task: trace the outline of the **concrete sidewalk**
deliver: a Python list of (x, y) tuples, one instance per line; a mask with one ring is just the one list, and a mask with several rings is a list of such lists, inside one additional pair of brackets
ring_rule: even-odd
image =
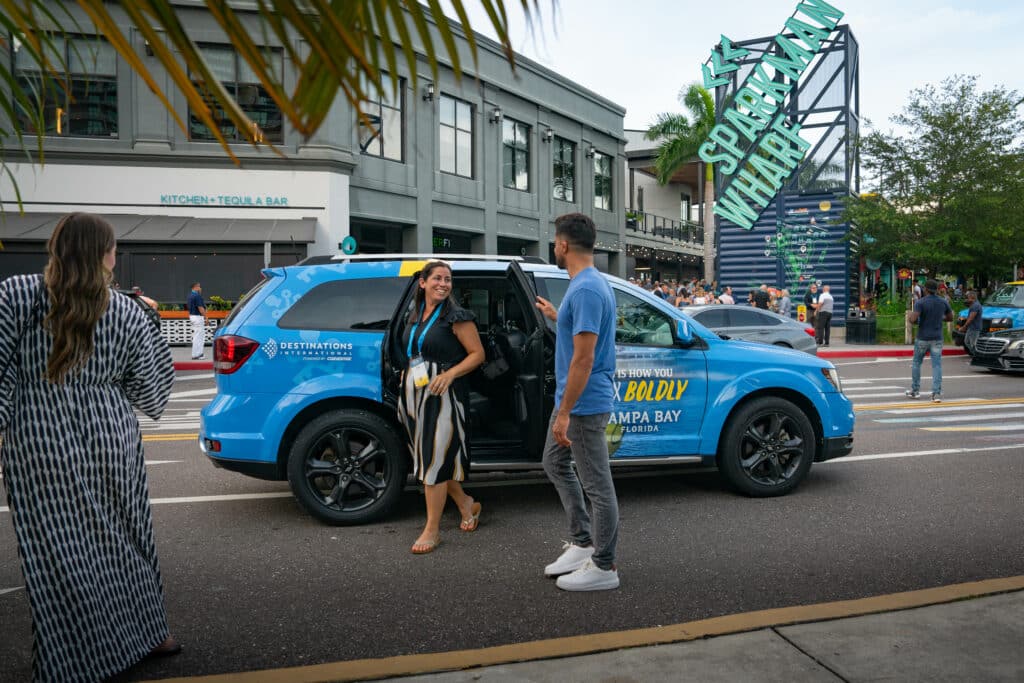
[(736, 634), (670, 644), (619, 650), (590, 655), (510, 664), (427, 675), (387, 679), (413, 683), (513, 682), (560, 683), (571, 681), (785, 681), (789, 683), (851, 681), (1024, 681), (1024, 592), (1019, 591), (919, 608), (790, 626), (774, 626)]

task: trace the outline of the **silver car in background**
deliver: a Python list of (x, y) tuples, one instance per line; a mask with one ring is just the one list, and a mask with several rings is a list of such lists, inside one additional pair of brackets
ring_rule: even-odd
[(743, 305), (716, 304), (688, 306), (683, 309), (685, 313), (707, 328), (724, 337), (756, 342), (791, 348), (817, 356), (817, 347), (814, 336), (814, 329), (809, 325), (770, 311)]

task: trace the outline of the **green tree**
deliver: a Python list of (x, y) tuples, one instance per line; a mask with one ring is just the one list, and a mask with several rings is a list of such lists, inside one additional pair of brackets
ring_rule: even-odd
[[(696, 159), (699, 147), (704, 143), (715, 124), (715, 105), (713, 96), (699, 84), (694, 83), (679, 92), (678, 99), (690, 114), (668, 113), (659, 114), (655, 123), (651, 125), (645, 135), (646, 139), (660, 142), (655, 163), (657, 182), (662, 185), (667, 184), (678, 170)], [(704, 227), (704, 278), (710, 283), (714, 278), (714, 220), (710, 210), (714, 201), (713, 166), (705, 163), (703, 223)]]
[(958, 75), (914, 91), (902, 113), (891, 119), (906, 132), (872, 132), (858, 142), (862, 165), (869, 177), (869, 193), (850, 200), (844, 217), (857, 226), (850, 234), (864, 255), (929, 272), (977, 276), (982, 281), (1006, 276), (1015, 262), (1024, 261), (1024, 121), (1019, 110), (1019, 94), (999, 87), (980, 93), (975, 77)]
[[(459, 52), (453, 26), (436, 0), (421, 3), (416, 0), (256, 0), (259, 31), (225, 0), (205, 0), (207, 10), (296, 131), (308, 137), (318, 130), (339, 93), (356, 109), (361, 101), (398, 87), (398, 63), (402, 60), (414, 81), (421, 70), (416, 52), (421, 50), (436, 80), (440, 60), (447, 60), (459, 76), (465, 56)], [(79, 0), (70, 3), (51, 0), (0, 0), (0, 45), (6, 55), (17, 53), (24, 64), (32, 64), (45, 77), (28, 90), (20, 86), (9, 61), (0, 60), (0, 171), (14, 177), (6, 166), (8, 145), (13, 141), (31, 161), (43, 163), (44, 116), (57, 95), (70, 97), (65, 53), (55, 45), (67, 33), (99, 34), (105, 38), (128, 65), (161, 100), (183, 131), (187, 127), (150, 71), (145, 57), (137, 52), (119, 25), (117, 16), (126, 16), (145, 40), (154, 60), (165, 69), (173, 86), (185, 96), (189, 109), (212, 131), (228, 155), (238, 162), (220, 128), (228, 124), (252, 145), (267, 145), (262, 132), (215, 76), (193, 39), (187, 34), (181, 16), (190, 9), (172, 0)], [(480, 0), (509, 62), (514, 66), (514, 55), (508, 33), (507, 6), (519, 4), (529, 22), (540, 0)], [(297, 74), (290, 89), (262, 46), (272, 37), (279, 41)], [(471, 57), (475, 63), (477, 47), (464, 0), (448, 0), (448, 5), (464, 27)], [(36, 137), (34, 152), (26, 143)], [(308, 49), (298, 50), (299, 38)]]

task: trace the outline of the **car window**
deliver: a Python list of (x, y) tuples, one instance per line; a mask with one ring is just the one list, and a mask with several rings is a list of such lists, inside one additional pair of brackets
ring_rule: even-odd
[(1024, 286), (1020, 285), (1006, 285), (992, 294), (985, 302), (985, 305), (998, 306), (1024, 307)]
[[(568, 288), (570, 280), (566, 278), (562, 278), (535, 276), (535, 284), (538, 295), (551, 302), (553, 306), (557, 309), (560, 305)], [(556, 331), (556, 323), (545, 317), (544, 319), (547, 326), (551, 331)]]
[(279, 328), (339, 331), (362, 331), (385, 330), (409, 282), (408, 278), (368, 278), (364, 279), (335, 280), (318, 285), (304, 295), (282, 316), (278, 323)]
[(616, 303), (616, 343), (668, 347), (674, 344), (672, 332), (672, 321), (669, 316), (650, 303), (613, 286)]
[(253, 296), (272, 279), (265, 277), (244, 295), (235, 305), (226, 319), (223, 324), (225, 326), (229, 325), (249, 303), (253, 300)]
[(779, 324), (779, 320), (769, 315), (766, 315), (751, 308), (739, 308), (729, 311), (731, 327), (759, 327), (770, 326)]
[(726, 310), (722, 309), (709, 309), (692, 314), (693, 318), (709, 329), (720, 329), (728, 326), (726, 314)]

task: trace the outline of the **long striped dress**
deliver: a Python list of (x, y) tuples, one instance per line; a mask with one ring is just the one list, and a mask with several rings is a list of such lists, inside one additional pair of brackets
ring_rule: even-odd
[[(40, 324), (49, 307), (39, 276), (15, 276), (0, 283), (0, 369), (10, 356), (14, 360), (0, 387), (0, 428), (3, 434), (0, 462), (32, 614), (34, 681), (97, 681), (132, 666), (168, 636), (160, 572), (156, 553), (140, 429), (132, 405), (156, 420), (164, 410), (174, 378), (171, 352), (156, 328), (133, 301), (113, 291), (107, 311), (95, 326), (95, 352), (81, 371), (57, 386), (44, 378), (51, 340)], [(36, 301), (42, 306), (33, 316)]]

